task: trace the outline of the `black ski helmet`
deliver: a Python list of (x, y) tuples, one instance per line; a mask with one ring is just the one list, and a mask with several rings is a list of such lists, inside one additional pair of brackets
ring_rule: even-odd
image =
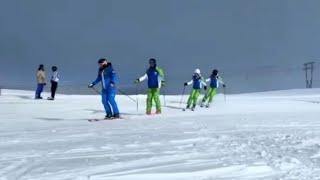
[(157, 64), (156, 63), (156, 59), (152, 58), (150, 60), (149, 58), (149, 63)]
[(214, 69), (212, 73), (214, 75), (218, 75), (218, 70), (216, 69)]
[(150, 59), (149, 60), (149, 64), (151, 68), (155, 68), (157, 66), (156, 61), (156, 59), (152, 58)]
[(102, 58), (98, 60), (99, 65), (100, 64), (104, 62), (105, 61), (107, 60), (104, 58)]
[(38, 70), (44, 70), (44, 65), (42, 64), (40, 64)]
[(57, 71), (58, 68), (56, 66), (52, 66), (52, 71)]

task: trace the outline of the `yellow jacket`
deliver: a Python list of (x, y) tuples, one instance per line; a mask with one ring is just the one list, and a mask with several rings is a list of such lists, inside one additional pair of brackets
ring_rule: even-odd
[(46, 83), (45, 76), (45, 72), (43, 70), (39, 70), (37, 73), (37, 80), (38, 84), (42, 84)]

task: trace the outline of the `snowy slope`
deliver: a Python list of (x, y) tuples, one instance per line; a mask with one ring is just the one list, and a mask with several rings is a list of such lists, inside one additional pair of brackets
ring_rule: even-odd
[(136, 104), (126, 97), (121, 96), (117, 97), (124, 119), (112, 121), (88, 122), (88, 118), (102, 118), (104, 114), (99, 96), (58, 95), (56, 101), (38, 100), (33, 100), (33, 92), (8, 90), (3, 90), (0, 100), (0, 180), (7, 180), (108, 180), (184, 180), (251, 179), (320, 179), (320, 89), (313, 90), (296, 90), (262, 93), (235, 95), (228, 95), (226, 105), (222, 95), (217, 95), (215, 105), (209, 109), (198, 109), (194, 112), (182, 112), (179, 106), (180, 96), (174, 96), (166, 97), (167, 102), (162, 115), (148, 116), (144, 115), (145, 96), (139, 96), (140, 110), (136, 112)]

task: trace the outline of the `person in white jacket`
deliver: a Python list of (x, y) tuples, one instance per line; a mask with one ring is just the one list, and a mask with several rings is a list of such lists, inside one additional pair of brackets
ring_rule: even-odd
[(57, 70), (59, 69), (55, 66), (53, 66), (52, 69), (51, 84), (51, 97), (48, 98), (48, 100), (53, 100), (55, 99), (55, 95), (58, 87), (59, 79), (59, 74)]

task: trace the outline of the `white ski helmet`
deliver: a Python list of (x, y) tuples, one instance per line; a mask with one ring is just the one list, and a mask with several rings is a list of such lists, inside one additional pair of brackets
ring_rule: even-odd
[(195, 74), (201, 74), (201, 73), (200, 69), (195, 69)]

